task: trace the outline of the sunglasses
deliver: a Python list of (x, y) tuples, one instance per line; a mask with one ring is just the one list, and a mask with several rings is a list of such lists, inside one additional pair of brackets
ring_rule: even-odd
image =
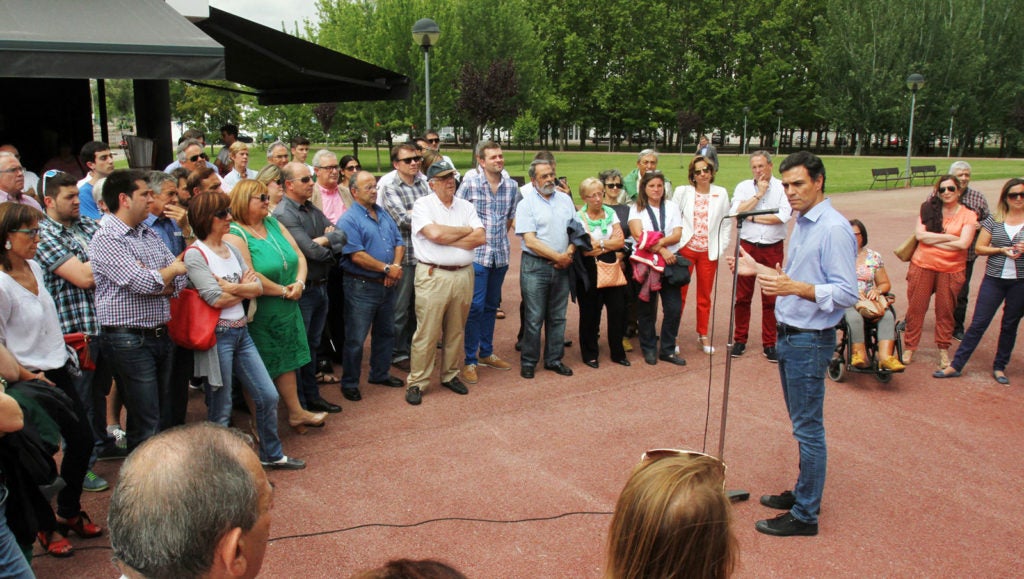
[(955, 186), (948, 186), (944, 187), (940, 187), (937, 189), (937, 193), (954, 192), (958, 191), (958, 188)]
[(39, 235), (40, 229), (38, 228), (34, 228), (30, 229), (15, 229), (11, 232), (22, 233), (26, 234), (31, 237), (35, 237)]
[(270, 198), (269, 194), (264, 193), (257, 196), (252, 196), (249, 198), (254, 199), (258, 199), (262, 202), (268, 202)]
[(436, 144), (440, 143), (440, 139), (436, 138), (432, 139), (426, 139), (426, 143), (427, 142), (431, 144)]
[(621, 183), (605, 183), (604, 186), (609, 189), (621, 189), (623, 188), (623, 184)]
[(47, 187), (47, 180), (66, 173), (62, 171), (52, 169), (47, 171), (43, 174), (42, 181), (42, 186), (41, 191), (45, 194)]
[(226, 219), (228, 216), (232, 215), (230, 208), (226, 208), (222, 210), (215, 213), (214, 216), (215, 217), (222, 220)]
[(1014, 192), (1012, 193), (1007, 193), (1006, 197), (1010, 200), (1018, 200), (1024, 198), (1024, 192)]
[(195, 163), (196, 162), (201, 159), (206, 160), (208, 157), (204, 154), (197, 154), (199, 155), (194, 155), (188, 158), (189, 162)]
[(726, 467), (725, 463), (718, 458), (708, 454), (696, 451), (676, 449), (653, 449), (645, 452), (641, 457), (640, 463), (646, 465), (665, 458), (680, 457), (688, 457), (692, 459), (703, 458), (711, 459), (719, 470), (722, 478), (723, 488), (725, 484), (725, 480)]
[(290, 179), (290, 181), (300, 181), (303, 183), (308, 183), (312, 182), (313, 178), (309, 176), (303, 176), (305, 177)]
[(708, 173), (708, 174), (712, 173), (712, 169), (708, 167), (704, 167), (706, 168), (696, 169), (694, 170), (694, 174), (697, 175)]
[(350, 165), (345, 167), (346, 172), (347, 171), (357, 171), (361, 169), (361, 165)]
[(423, 158), (422, 156), (413, 156), (415, 157), (401, 158), (397, 161), (402, 162), (408, 165), (410, 164), (422, 162)]

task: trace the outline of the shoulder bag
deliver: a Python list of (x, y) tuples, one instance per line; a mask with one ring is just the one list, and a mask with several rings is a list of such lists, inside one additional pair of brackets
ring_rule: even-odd
[[(171, 318), (167, 325), (170, 337), (177, 345), (190, 350), (204, 351), (208, 350), (216, 345), (216, 328), (220, 315), (220, 311), (206, 303), (195, 288), (185, 288), (180, 290), (177, 297), (171, 298), (170, 303)], [(185, 250), (196, 248), (206, 261), (206, 255), (198, 248), (192, 246)]]

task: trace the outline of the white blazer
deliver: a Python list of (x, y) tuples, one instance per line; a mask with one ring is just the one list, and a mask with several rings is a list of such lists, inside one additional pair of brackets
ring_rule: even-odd
[[(732, 220), (727, 218), (729, 212), (730, 202), (727, 190), (722, 187), (712, 184), (710, 188), (710, 196), (708, 214), (709, 225), (708, 256), (711, 261), (717, 261), (726, 251), (730, 241), (730, 235), (732, 227)], [(682, 220), (682, 230), (681, 247), (685, 246), (694, 234), (694, 209), (696, 193), (695, 188), (691, 185), (684, 185), (676, 188), (671, 199), (681, 208)]]

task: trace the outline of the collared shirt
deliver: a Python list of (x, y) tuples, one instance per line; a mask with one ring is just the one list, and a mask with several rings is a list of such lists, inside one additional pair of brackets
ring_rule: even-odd
[(444, 205), (435, 193), (415, 201), (412, 216), (412, 242), (419, 261), (436, 265), (451, 266), (464, 266), (472, 264), (474, 260), (474, 251), (433, 242), (420, 233), (426, 225), (434, 224), (458, 227), (469, 226), (475, 229), (483, 229), (483, 224), (472, 204), (462, 198), (454, 198), (450, 207)]
[[(288, 229), (307, 262), (307, 281), (316, 282), (326, 280), (329, 271), (336, 263), (336, 253), (340, 255), (345, 244), (344, 234), (337, 230), (325, 235), (326, 228), (331, 225), (322, 211), (309, 201), (301, 204), (286, 196), (278, 204), (272, 214)], [(331, 243), (331, 247), (325, 247), (312, 240), (326, 235)]]
[[(773, 176), (769, 181), (768, 189), (752, 210), (779, 208), (779, 212), (773, 215), (782, 221), (777, 224), (764, 224), (747, 221), (743, 223), (740, 232), (740, 238), (751, 243), (764, 244), (772, 244), (786, 240), (786, 224), (790, 219), (792, 211), (784, 191), (781, 180)], [(738, 210), (739, 205), (747, 201), (756, 195), (757, 189), (753, 179), (742, 182), (736, 186), (729, 214), (735, 214)]]
[[(566, 251), (569, 245), (568, 224), (574, 220), (576, 210), (570, 197), (557, 191), (547, 198), (535, 192), (525, 192), (523, 198), (516, 208), (515, 233), (522, 239), (526, 233), (535, 233), (537, 240), (543, 243), (549, 248), (560, 253)], [(521, 243), (523, 252), (533, 255), (537, 255), (527, 248), (524, 238)]]
[(510, 245), (507, 234), (510, 222), (515, 216), (516, 205), (514, 201), (518, 192), (518, 185), (509, 176), (503, 175), (497, 191), (493, 192), (484, 172), (478, 171), (472, 175), (467, 174), (456, 194), (458, 198), (464, 199), (474, 206), (485, 230), (486, 242), (474, 250), (474, 262), (485, 267), (505, 267), (509, 265), (510, 257)]
[(47, 217), (39, 221), (40, 237), (35, 259), (44, 270), (44, 281), (47, 289), (55, 301), (63, 333), (83, 332), (92, 335), (98, 335), (100, 330), (96, 315), (93, 289), (82, 289), (54, 272), (72, 258), (77, 258), (85, 264), (89, 261), (87, 250), (93, 236), (99, 228), (99, 223), (87, 217), (80, 218), (68, 227)]
[(328, 189), (316, 183), (315, 187), (320, 196), (321, 208), (329, 223), (336, 223), (341, 217), (347, 209), (344, 201), (340, 193), (340, 188)]
[[(961, 196), (960, 203), (970, 209), (976, 214), (978, 223), (984, 221), (990, 214), (990, 209), (986, 199), (982, 193), (969, 187), (965, 191)], [(967, 261), (974, 261), (977, 257), (975, 249), (975, 244), (973, 241), (968, 247)], [(975, 233), (974, 241), (976, 241), (981, 228), (978, 228)], [(930, 198), (935, 196), (934, 190), (929, 196)]]
[(825, 199), (805, 213), (798, 216), (794, 230), (789, 242), (784, 272), (790, 279), (814, 285), (815, 301), (809, 301), (795, 295), (778, 296), (775, 312), (778, 322), (804, 329), (821, 330), (834, 327), (844, 315), (845, 309), (855, 304), (858, 298), (856, 271), (857, 244), (848, 220), (832, 207), (831, 199)]
[(347, 236), (340, 265), (345, 272), (371, 278), (384, 278), (384, 273), (362, 269), (351, 260), (351, 255), (364, 250), (372, 257), (386, 264), (394, 263), (395, 248), (405, 245), (396, 223), (387, 212), (379, 205), (374, 206), (377, 218), (373, 218), (364, 206), (356, 204), (342, 216), (337, 225)]
[(231, 189), (242, 179), (255, 179), (258, 174), (255, 170), (246, 168), (246, 176), (242, 176), (236, 169), (232, 169), (222, 180), (221, 186), (225, 193), (230, 193)]
[(20, 199), (13, 199), (12, 196), (5, 191), (0, 190), (0, 203), (7, 202), (14, 202), (33, 207), (41, 211), (42, 213), (42, 209), (38, 202), (32, 197), (26, 194), (21, 194)]
[(154, 231), (161, 239), (164, 244), (172, 254), (176, 256), (181, 254), (185, 250), (186, 244), (183, 233), (178, 223), (168, 217), (149, 214), (143, 223)]
[(415, 257), (411, 242), (411, 214), (414, 202), (420, 198), (431, 194), (426, 178), (421, 174), (416, 174), (412, 185), (406, 184), (398, 174), (382, 187), (378, 182), (379, 196), (384, 207), (396, 223), (401, 233), (406, 250), (403, 260), (402, 266), (415, 264)]
[[(182, 166), (179, 160), (175, 160), (165, 168), (163, 172), (170, 174), (173, 170), (178, 168)], [(214, 173), (220, 177), (219, 170), (215, 164), (207, 160), (205, 162), (206, 166), (214, 170)]]
[[(166, 323), (170, 318), (169, 297), (161, 294), (166, 289), (159, 270), (171, 265), (175, 258), (154, 231), (143, 223), (131, 228), (112, 213), (103, 220), (88, 249), (96, 283), (95, 293), (97, 317), (100, 325), (142, 328), (154, 328)], [(182, 275), (175, 278), (173, 282), (175, 293), (186, 286), (188, 276)]]

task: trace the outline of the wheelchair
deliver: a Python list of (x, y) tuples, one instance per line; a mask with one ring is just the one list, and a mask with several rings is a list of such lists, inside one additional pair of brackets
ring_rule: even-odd
[[(859, 368), (852, 366), (853, 347), (849, 328), (844, 316), (836, 327), (837, 333), (837, 344), (827, 370), (829, 378), (838, 383), (843, 382), (849, 373), (873, 374), (880, 383), (887, 383), (891, 381), (893, 374), (902, 372), (905, 370), (891, 371), (880, 367), (878, 356), (878, 339), (876, 322), (864, 320), (865, 344), (868, 356), (867, 367)], [(902, 360), (902, 334), (905, 329), (905, 321), (898, 318), (893, 305), (895, 298), (892, 293), (886, 295), (889, 302), (888, 310), (896, 320), (894, 354), (898, 359)]]

